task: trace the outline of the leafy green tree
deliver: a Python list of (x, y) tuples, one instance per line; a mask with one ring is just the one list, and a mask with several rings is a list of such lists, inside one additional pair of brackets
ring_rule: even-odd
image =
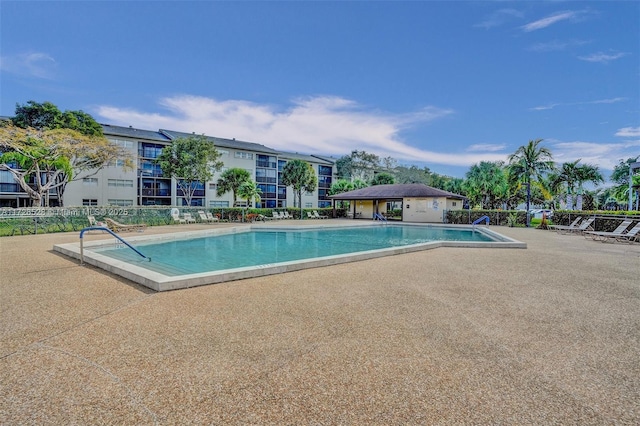
[[(72, 117), (82, 117), (84, 126), (72, 121), (57, 120), (51, 117), (64, 116), (53, 104), (35, 108), (40, 104), (32, 103), (36, 111), (31, 113), (28, 122), (21, 118), (15, 121), (22, 125), (32, 124), (41, 128), (29, 127), (24, 128), (14, 125), (14, 120), (4, 122), (0, 128), (0, 170), (9, 171), (20, 186), (30, 197), (33, 206), (41, 206), (49, 201), (47, 196), (52, 190), (56, 191), (59, 206), (64, 206), (64, 193), (68, 183), (93, 176), (108, 164), (116, 159), (124, 159), (126, 169), (132, 166), (131, 156), (126, 150), (111, 143), (99, 132), (92, 131), (93, 125), (90, 121), (99, 126), (90, 116), (83, 113), (71, 112)], [(77, 127), (73, 128), (60, 127), (65, 125)], [(42, 118), (37, 115), (38, 111), (42, 113)]]
[(68, 129), (75, 130), (85, 135), (96, 136), (103, 136), (102, 126), (94, 120), (92, 116), (81, 111), (69, 111), (61, 112), (56, 105), (49, 102), (38, 103), (34, 101), (28, 101), (25, 105), (16, 104), (15, 115), (11, 120), (16, 127), (27, 128), (31, 127), (39, 130)]
[(247, 170), (240, 168), (231, 168), (222, 173), (221, 177), (217, 180), (217, 195), (221, 196), (230, 191), (233, 193), (233, 206), (236, 206), (239, 189), (242, 184), (246, 182), (251, 182), (251, 175)]
[[(534, 178), (540, 179), (543, 174), (554, 169), (553, 157), (551, 152), (548, 148), (539, 146), (543, 139), (530, 140), (527, 145), (521, 146), (515, 152), (508, 157), (509, 161), (509, 172), (518, 180), (522, 181), (526, 187), (527, 194), (526, 199), (526, 208), (528, 213), (530, 208), (531, 194), (531, 183)], [(529, 215), (527, 215), (527, 226), (529, 226)]]
[[(613, 188), (612, 197), (619, 203), (627, 204), (629, 199), (629, 186), (630, 164), (639, 161), (640, 156), (636, 157), (629, 158), (626, 160), (620, 160), (618, 164), (614, 168), (613, 172), (610, 179), (615, 185)], [(638, 199), (638, 190), (640, 187), (640, 178), (637, 174), (632, 177), (632, 187), (635, 188), (635, 198)]]
[(466, 192), (464, 188), (464, 179), (458, 178), (450, 178), (444, 185), (444, 190), (455, 194), (462, 195), (466, 195)]
[[(550, 172), (544, 175), (540, 176), (537, 180), (532, 182), (532, 200), (536, 204), (540, 204), (553, 209), (558, 209), (557, 195), (561, 190), (561, 185), (557, 177), (558, 173), (557, 171), (553, 172)], [(515, 206), (521, 202), (526, 200), (526, 193), (521, 196), (518, 196), (517, 202), (511, 204), (511, 208), (515, 208)], [(515, 182), (521, 187), (520, 182)], [(535, 195), (539, 192), (540, 196)]]
[(182, 193), (187, 206), (191, 206), (194, 193), (199, 186), (212, 179), (214, 171), (219, 170), (224, 164), (219, 160), (220, 155), (213, 143), (203, 136), (190, 136), (173, 139), (170, 144), (164, 147), (155, 161), (159, 165), (164, 175), (175, 178)]
[(431, 172), (429, 168), (425, 167), (421, 169), (414, 165), (409, 166), (399, 166), (395, 167), (394, 172), (395, 177), (397, 183), (402, 184), (422, 183), (431, 186)]
[(365, 188), (369, 186), (364, 180), (360, 179), (356, 179), (352, 181), (353, 188), (354, 190), (359, 189)]
[(344, 179), (339, 179), (332, 183), (327, 195), (335, 195), (353, 190), (354, 186), (350, 180)]
[(492, 209), (499, 208), (507, 200), (508, 186), (507, 179), (502, 162), (487, 162), (483, 161), (478, 164), (474, 164), (467, 173), (463, 186), (471, 204), (478, 205), (482, 208), (487, 209)]
[(360, 179), (366, 181), (370, 181), (373, 177), (376, 171), (380, 169), (380, 159), (377, 155), (363, 151), (354, 150), (351, 154), (351, 175), (352, 179)]
[(392, 184), (396, 183), (394, 178), (391, 174), (384, 172), (375, 175), (371, 182), (371, 186), (380, 185)]
[[(333, 182), (328, 192), (328, 195), (335, 195), (350, 191), (354, 189), (354, 184), (350, 180), (344, 179), (340, 179)], [(346, 208), (350, 203), (344, 200), (338, 200), (338, 207), (342, 208)]]
[(317, 186), (317, 178), (312, 166), (304, 161), (296, 159), (286, 163), (282, 171), (282, 183), (286, 186), (291, 186), (297, 197), (300, 209), (301, 219), (303, 218), (302, 191), (311, 192), (315, 190)]
[(237, 191), (237, 195), (242, 198), (246, 199), (250, 208), (255, 200), (255, 202), (260, 202), (262, 193), (261, 189), (257, 186), (256, 182), (248, 180), (240, 184)]
[(352, 176), (352, 160), (350, 155), (348, 156), (343, 156), (337, 159), (335, 164), (336, 166), (336, 174), (338, 179), (351, 180)]

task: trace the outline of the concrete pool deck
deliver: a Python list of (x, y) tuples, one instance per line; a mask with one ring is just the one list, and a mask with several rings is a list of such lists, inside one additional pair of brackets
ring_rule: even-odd
[[(182, 290), (158, 293), (52, 251), (53, 244), (78, 242), (78, 232), (0, 238), (0, 418), (3, 424), (539, 424), (639, 424), (640, 413), (640, 245), (609, 244), (533, 229), (495, 227), (499, 233), (527, 243), (527, 249), (443, 248)], [(146, 229), (148, 234), (226, 226), (222, 224), (170, 226)]]

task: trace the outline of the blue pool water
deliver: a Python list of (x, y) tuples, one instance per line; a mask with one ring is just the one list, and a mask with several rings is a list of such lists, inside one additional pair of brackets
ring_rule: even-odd
[(140, 245), (136, 247), (153, 261), (148, 262), (138, 256), (131, 250), (125, 247), (96, 249), (100, 254), (128, 262), (169, 276), (173, 276), (254, 266), (270, 265), (284, 262), (316, 258), (437, 241), (495, 241), (485, 234), (468, 229), (450, 229), (435, 227), (390, 225), (383, 226), (304, 230), (255, 230), (247, 232), (180, 240), (174, 240)]

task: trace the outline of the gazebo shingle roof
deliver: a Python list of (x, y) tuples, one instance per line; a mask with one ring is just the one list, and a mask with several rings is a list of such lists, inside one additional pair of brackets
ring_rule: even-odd
[(336, 200), (374, 199), (410, 198), (433, 197), (443, 197), (461, 199), (465, 199), (464, 196), (435, 188), (422, 184), (392, 184), (388, 185), (376, 185), (327, 197)]

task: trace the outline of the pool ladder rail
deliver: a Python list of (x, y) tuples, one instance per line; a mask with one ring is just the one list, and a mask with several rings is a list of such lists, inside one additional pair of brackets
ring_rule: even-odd
[(378, 213), (374, 213), (373, 218), (374, 222), (376, 220), (380, 221), (384, 223), (386, 223), (388, 222), (386, 218), (382, 215)]
[(113, 236), (118, 240), (134, 251), (137, 254), (151, 262), (151, 258), (146, 256), (121, 237), (107, 227), (97, 226), (92, 226), (84, 228), (80, 231), (80, 257), (81, 265), (84, 264), (83, 259), (83, 236), (86, 231), (97, 230), (105, 231)]
[(474, 231), (477, 225), (481, 223), (483, 221), (485, 221), (485, 225), (488, 226), (490, 221), (490, 219), (487, 215), (483, 215), (483, 216), (475, 220), (472, 224)]

